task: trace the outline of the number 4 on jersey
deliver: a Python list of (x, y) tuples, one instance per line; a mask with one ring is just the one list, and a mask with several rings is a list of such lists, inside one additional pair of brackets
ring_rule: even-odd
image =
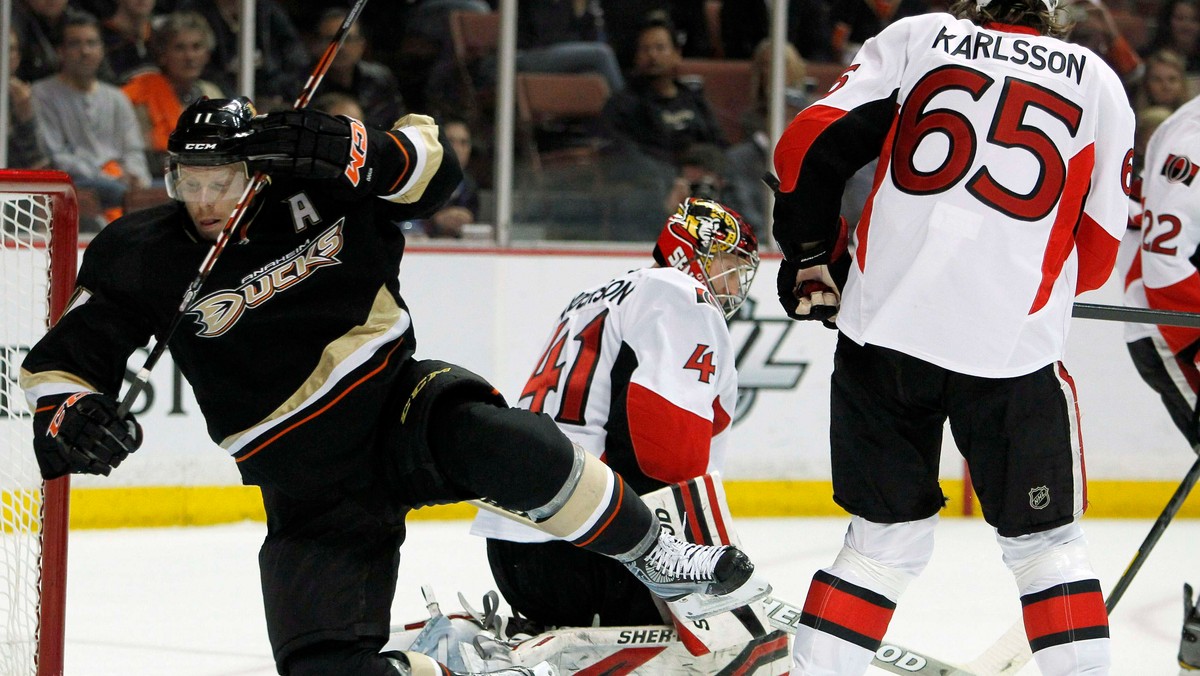
[(694, 370), (698, 372), (698, 379), (704, 383), (709, 383), (712, 375), (716, 372), (716, 367), (713, 361), (713, 354), (708, 345), (698, 344), (682, 368), (688, 370)]

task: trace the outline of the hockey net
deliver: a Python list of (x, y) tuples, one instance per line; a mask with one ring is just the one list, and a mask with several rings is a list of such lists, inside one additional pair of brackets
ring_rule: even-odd
[(32, 450), (31, 416), (18, 383), (20, 365), (29, 348), (45, 331), (50, 320), (64, 311), (74, 285), (77, 253), (77, 209), (74, 188), (66, 174), (50, 171), (25, 171), (0, 169), (0, 354), (0, 435), (4, 441), (0, 454), (0, 674), (19, 676), (62, 674), (63, 658), (67, 525), (69, 485), (67, 478), (43, 483)]

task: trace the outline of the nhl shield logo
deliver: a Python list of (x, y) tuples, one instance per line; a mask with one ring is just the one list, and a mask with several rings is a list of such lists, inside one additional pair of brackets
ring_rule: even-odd
[(1029, 494), (1029, 502), (1031, 507), (1036, 510), (1044, 509), (1050, 503), (1050, 494), (1047, 486), (1041, 486), (1030, 489)]

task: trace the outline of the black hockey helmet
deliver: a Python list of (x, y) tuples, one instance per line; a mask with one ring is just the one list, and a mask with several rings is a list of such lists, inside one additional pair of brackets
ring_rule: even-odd
[(193, 165), (217, 165), (243, 161), (237, 154), (241, 139), (251, 134), (250, 121), (257, 114), (253, 104), (246, 96), (228, 99), (212, 99), (204, 97), (187, 107), (180, 116), (174, 131), (169, 135), (168, 150), (172, 161)]
[[(218, 200), (237, 196), (248, 182), (250, 175), (244, 156), (240, 154), (241, 140), (253, 133), (250, 124), (256, 113), (253, 103), (246, 97), (227, 99), (212, 99), (205, 97), (193, 103), (184, 110), (168, 140), (168, 163), (166, 175), (166, 188), (170, 197), (184, 202)], [(227, 167), (220, 181), (214, 181), (212, 176), (206, 176), (202, 182), (194, 179), (185, 181), (181, 167)], [(209, 186), (222, 186), (222, 191), (201, 190), (202, 184)]]

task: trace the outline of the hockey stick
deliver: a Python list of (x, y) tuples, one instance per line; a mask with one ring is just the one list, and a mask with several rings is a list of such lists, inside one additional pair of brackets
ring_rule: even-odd
[[(197, 275), (188, 287), (176, 312), (166, 332), (161, 339), (156, 341), (141, 369), (137, 372), (118, 408), (118, 417), (124, 417), (147, 386), (151, 371), (164, 353), (167, 345), (186, 315), (188, 309), (206, 280), (229, 239), (239, 224), (253, 199), (268, 183), (268, 177), (260, 171), (256, 171), (200, 266)], [(356, 0), (311, 73), (293, 105), (293, 111), (307, 106), (342, 45), (350, 28), (366, 4), (368, 0)]]
[(1075, 303), (1073, 307), (1072, 316), (1078, 318), (1185, 327), (1200, 328), (1200, 313), (1192, 313), (1164, 310), (1084, 303)]

